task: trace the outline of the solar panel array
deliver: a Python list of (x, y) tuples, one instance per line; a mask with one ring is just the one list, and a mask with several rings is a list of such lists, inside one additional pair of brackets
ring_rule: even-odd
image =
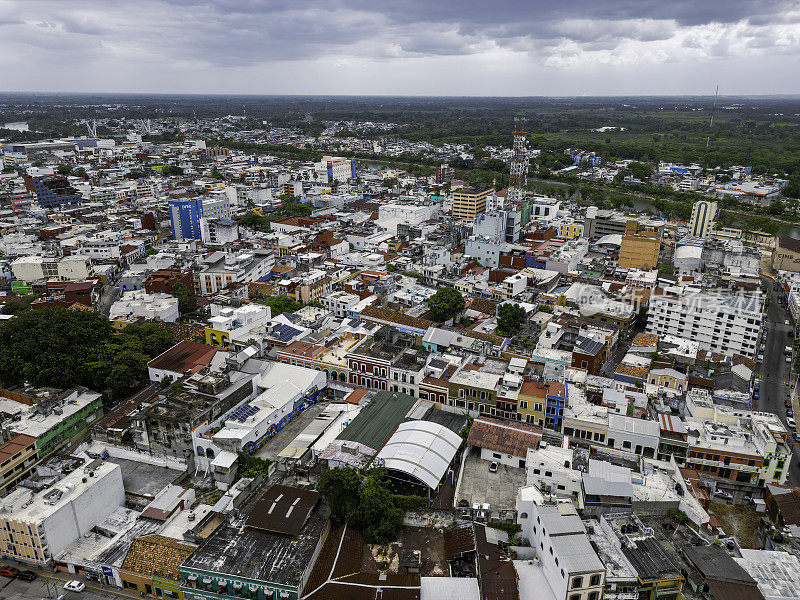
[(249, 404), (246, 404), (238, 409), (229, 417), (230, 419), (242, 422), (246, 422), (247, 418), (254, 415), (258, 413), (259, 409)]
[(288, 341), (301, 333), (301, 330), (296, 329), (287, 325), (282, 325), (274, 330), (273, 335), (276, 339), (284, 342)]

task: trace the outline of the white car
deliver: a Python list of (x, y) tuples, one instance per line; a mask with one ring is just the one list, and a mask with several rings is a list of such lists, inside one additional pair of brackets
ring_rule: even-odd
[(69, 591), (80, 592), (86, 588), (85, 584), (81, 582), (76, 580), (71, 580), (73, 581), (69, 581), (63, 586), (65, 590)]
[(796, 429), (796, 423), (793, 417), (787, 417), (786, 420), (787, 425), (792, 429)]

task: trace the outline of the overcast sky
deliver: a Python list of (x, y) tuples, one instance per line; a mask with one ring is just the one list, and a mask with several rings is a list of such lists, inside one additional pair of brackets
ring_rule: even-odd
[(718, 82), (721, 94), (800, 94), (800, 0), (393, 0), (111, 0), (0, 0), (0, 91), (318, 94), (478, 95), (502, 96), (656, 94), (712, 94)]

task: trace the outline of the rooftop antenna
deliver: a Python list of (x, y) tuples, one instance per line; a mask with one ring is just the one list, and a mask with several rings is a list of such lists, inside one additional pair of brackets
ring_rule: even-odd
[[(713, 122), (714, 118), (716, 105), (718, 94), (719, 89), (719, 85), (717, 83), (714, 99), (712, 106), (712, 110), (711, 114), (709, 132), (713, 126)], [(708, 149), (710, 140), (710, 132), (708, 137), (707, 135), (707, 140), (706, 149)]]

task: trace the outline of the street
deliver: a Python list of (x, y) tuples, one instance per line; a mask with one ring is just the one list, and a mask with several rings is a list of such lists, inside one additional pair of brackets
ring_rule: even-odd
[[(51, 571), (46, 573), (39, 569), (14, 564), (15, 568), (35, 570), (40, 576), (32, 582), (27, 582), (17, 579), (7, 579), (0, 576), (0, 600), (46, 600), (50, 598), (54, 599), (63, 594), (63, 600), (119, 600), (120, 597), (140, 600), (139, 596), (130, 594), (107, 587), (101, 587), (95, 582), (86, 582), (83, 576)], [(63, 585), (72, 578), (87, 584), (83, 592), (73, 592), (64, 590)]]
[[(786, 346), (792, 346), (795, 341), (786, 334), (793, 327), (783, 324), (789, 318), (786, 311), (781, 307), (778, 294), (773, 288), (773, 281), (768, 281), (770, 303), (768, 307), (765, 326), (767, 337), (762, 349), (764, 356), (761, 372), (761, 381), (758, 400), (753, 401), (754, 409), (779, 415), (784, 423), (786, 422), (786, 408), (783, 402), (790, 397), (788, 384), (791, 365), (785, 361), (784, 350)], [(795, 443), (792, 447), (794, 455), (788, 476), (787, 484), (795, 486), (800, 484), (800, 450)], [(787, 428), (792, 434), (793, 430), (787, 424)]]
[(108, 316), (110, 312), (111, 305), (117, 300), (120, 295), (120, 291), (118, 287), (110, 285), (104, 285), (102, 289), (100, 300), (98, 301), (97, 312), (103, 315)]

